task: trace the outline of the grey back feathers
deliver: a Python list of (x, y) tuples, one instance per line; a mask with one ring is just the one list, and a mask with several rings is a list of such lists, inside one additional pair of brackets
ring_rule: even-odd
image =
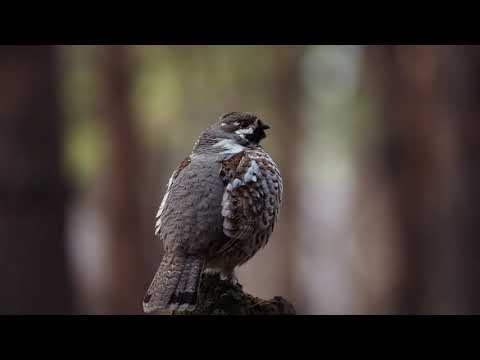
[(173, 173), (156, 217), (155, 232), (163, 242), (165, 254), (143, 301), (144, 311), (186, 309), (194, 309), (198, 296), (198, 290), (202, 271), (214, 269), (223, 273), (224, 277), (233, 278), (235, 267), (244, 263), (266, 244), (276, 222), (281, 202), (283, 186), (279, 170), (274, 162), (259, 144), (269, 127), (255, 115), (248, 113), (227, 113), (201, 134), (192, 152)]

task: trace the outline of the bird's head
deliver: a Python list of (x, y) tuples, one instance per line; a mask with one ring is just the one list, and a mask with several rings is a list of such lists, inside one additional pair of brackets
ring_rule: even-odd
[(218, 121), (213, 124), (202, 133), (193, 150), (199, 152), (212, 149), (216, 152), (237, 153), (248, 148), (254, 148), (258, 146), (261, 140), (266, 137), (265, 130), (271, 128), (255, 115), (251, 113), (241, 112), (231, 112), (221, 116)]
[(219, 133), (223, 138), (235, 140), (238, 144), (245, 146), (255, 146), (259, 144), (261, 140), (265, 138), (266, 136), (265, 130), (271, 128), (255, 115), (250, 113), (238, 112), (233, 112), (222, 115), (216, 125), (219, 130)]

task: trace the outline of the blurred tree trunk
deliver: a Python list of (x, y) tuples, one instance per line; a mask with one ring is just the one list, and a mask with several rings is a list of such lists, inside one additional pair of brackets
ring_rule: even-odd
[(0, 262), (0, 281), (2, 285), (0, 300), (0, 313), (67, 314), (73, 311), (72, 286), (68, 267), (65, 236), (66, 184), (62, 171), (62, 118), (59, 101), (58, 48), (51, 46), (0, 46)]
[(380, 78), (377, 85), (380, 90), (382, 108), (381, 114), (384, 133), (378, 151), (384, 176), (390, 186), (393, 214), (397, 220), (398, 241), (397, 248), (399, 252), (400, 270), (397, 287), (393, 293), (394, 310), (401, 313), (418, 312), (422, 309), (421, 303), (425, 296), (425, 279), (424, 262), (429, 256), (428, 251), (435, 235), (426, 232), (434, 219), (429, 218), (428, 204), (431, 191), (438, 183), (432, 184), (432, 179), (438, 179), (440, 174), (436, 173), (434, 148), (431, 142), (433, 136), (438, 133), (438, 122), (435, 117), (434, 90), (432, 86), (433, 56), (431, 47), (408, 47), (383, 46), (369, 48), (372, 59), (372, 70), (377, 72)]
[(450, 290), (452, 301), (451, 312), (464, 313), (480, 313), (480, 222), (478, 217), (480, 213), (480, 67), (480, 46), (466, 45), (468, 46), (442, 46), (441, 58), (444, 69), (444, 76), (441, 84), (443, 91), (441, 102), (446, 104), (446, 115), (456, 127), (455, 132), (457, 136), (456, 166), (454, 194), (455, 198), (454, 207), (456, 234), (451, 238), (452, 246), (451, 254), (456, 258), (449, 270), (455, 277)]
[(110, 262), (105, 265), (110, 274), (109, 292), (107, 295), (108, 311), (119, 314), (142, 312), (141, 303), (149, 280), (145, 270), (144, 248), (147, 229), (151, 230), (151, 226), (147, 226), (142, 216), (142, 189), (144, 169), (144, 150), (140, 139), (133, 106), (132, 91), (134, 83), (134, 60), (129, 46), (103, 46), (98, 48), (98, 72), (100, 80), (100, 88), (99, 101), (101, 118), (105, 126), (109, 143), (109, 159), (105, 171), (103, 198), (100, 205), (106, 219), (108, 232), (108, 251)]
[(459, 313), (478, 312), (480, 308), (480, 299), (477, 285), (480, 279), (480, 246), (477, 239), (480, 233), (475, 217), (480, 203), (478, 187), (479, 175), (479, 100), (480, 60), (478, 48), (469, 47), (420, 46), (373, 46), (366, 49), (371, 83), (380, 97), (382, 137), (376, 152), (384, 179), (390, 186), (393, 214), (397, 223), (396, 246), (399, 262), (398, 280), (392, 294), (393, 310), (400, 313)]

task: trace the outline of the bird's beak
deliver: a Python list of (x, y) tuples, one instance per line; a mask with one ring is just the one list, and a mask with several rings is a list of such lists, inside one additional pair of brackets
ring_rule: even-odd
[(263, 123), (260, 119), (258, 125), (260, 126), (258, 127), (264, 130), (270, 129), (270, 126), (269, 125), (264, 123)]

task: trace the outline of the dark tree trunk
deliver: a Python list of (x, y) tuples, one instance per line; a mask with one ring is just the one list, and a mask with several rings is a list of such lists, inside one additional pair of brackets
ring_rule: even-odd
[(398, 222), (399, 240), (398, 247), (401, 271), (395, 295), (397, 303), (394, 307), (398, 312), (418, 312), (422, 308), (421, 304), (424, 294), (425, 271), (423, 271), (425, 257), (434, 234), (426, 232), (432, 223), (428, 209), (429, 196), (433, 178), (437, 178), (439, 174), (435, 172), (435, 153), (431, 141), (431, 135), (436, 133), (435, 109), (433, 89), (431, 85), (433, 48), (411, 47), (383, 46), (369, 48), (372, 58), (372, 68), (380, 77), (378, 84), (382, 94), (383, 141), (377, 151), (382, 161), (383, 172), (391, 188), (394, 216)]
[(66, 186), (62, 170), (61, 143), (63, 126), (58, 97), (59, 75), (58, 48), (50, 46), (0, 46), (0, 261), (0, 282), (2, 287), (0, 298), (0, 313), (28, 313), (32, 314), (59, 313), (69, 313), (73, 311), (71, 282), (67, 261), (65, 235)]
[(383, 135), (376, 151), (385, 180), (390, 185), (393, 213), (398, 229), (396, 246), (400, 260), (397, 286), (392, 294), (394, 301), (394, 311), (402, 313), (461, 313), (478, 312), (480, 308), (478, 285), (480, 278), (480, 247), (478, 241), (480, 230), (477, 219), (480, 201), (478, 186), (480, 179), (480, 156), (478, 150), (480, 130), (478, 123), (480, 112), (479, 99), (480, 61), (479, 50), (475, 47), (425, 46), (380, 46), (367, 49), (372, 86), (378, 90), (382, 109), (381, 124)]
[(455, 191), (455, 200), (453, 209), (456, 233), (451, 239), (451, 252), (455, 259), (447, 271), (454, 274), (455, 278), (450, 288), (452, 307), (451, 312), (464, 313), (480, 313), (480, 223), (479, 219), (480, 209), (480, 63), (480, 46), (443, 46), (441, 56), (445, 73), (441, 85), (444, 92), (441, 101), (446, 104), (446, 115), (456, 127), (457, 147), (455, 155), (457, 160), (454, 177)]
[(99, 49), (99, 68), (100, 88), (99, 101), (101, 118), (105, 126), (109, 147), (108, 161), (104, 175), (104, 197), (100, 205), (106, 218), (108, 232), (108, 254), (110, 261), (105, 266), (110, 275), (110, 292), (107, 296), (108, 308), (114, 313), (142, 313), (141, 304), (149, 278), (145, 272), (144, 246), (147, 233), (153, 227), (146, 224), (142, 216), (142, 202), (141, 192), (143, 180), (145, 157), (136, 122), (132, 96), (131, 96), (134, 83), (134, 66), (131, 48), (127, 46), (104, 46)]

